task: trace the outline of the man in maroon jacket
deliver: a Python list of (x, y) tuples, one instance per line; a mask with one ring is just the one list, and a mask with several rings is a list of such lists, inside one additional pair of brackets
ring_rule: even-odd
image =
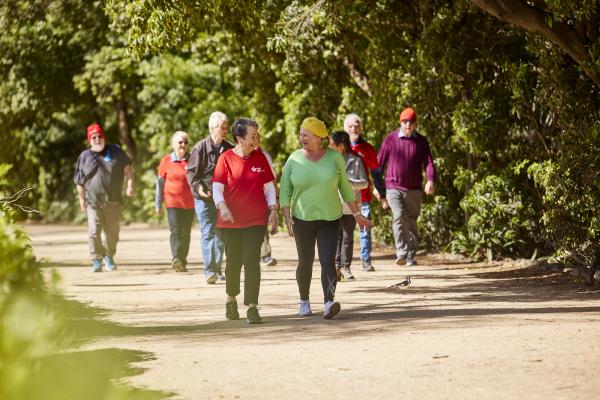
[(396, 264), (401, 265), (405, 264), (411, 266), (416, 264), (415, 257), (418, 244), (418, 235), (417, 220), (421, 209), (423, 170), (425, 170), (427, 179), (424, 190), (426, 194), (431, 195), (435, 189), (435, 168), (428, 141), (416, 131), (416, 112), (411, 108), (406, 108), (399, 116), (400, 128), (391, 132), (385, 137), (378, 154), (378, 160), (385, 174), (386, 200), (392, 210), (393, 218), (393, 231), (396, 248)]

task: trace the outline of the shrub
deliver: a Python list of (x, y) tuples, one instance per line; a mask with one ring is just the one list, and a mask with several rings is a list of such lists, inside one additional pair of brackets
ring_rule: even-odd
[(520, 194), (515, 190), (515, 186), (507, 179), (494, 175), (490, 175), (475, 184), (469, 192), (460, 202), (461, 209), (469, 216), (466, 226), (461, 230), (454, 233), (450, 246), (452, 252), (465, 254), (475, 259), (481, 259), (485, 257), (489, 260), (504, 256), (514, 256), (518, 254), (521, 245), (525, 243), (524, 237), (529, 235), (528, 229), (529, 223), (526, 214), (529, 210), (524, 205)]
[(451, 240), (453, 231), (459, 226), (459, 218), (455, 211), (451, 209), (450, 201), (444, 196), (435, 196), (432, 202), (423, 202), (421, 212), (418, 220), (419, 236), (419, 243), (424, 247), (431, 250), (440, 250), (446, 247)]

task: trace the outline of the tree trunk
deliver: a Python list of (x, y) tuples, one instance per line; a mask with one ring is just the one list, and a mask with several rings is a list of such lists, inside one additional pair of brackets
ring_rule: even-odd
[[(542, 34), (546, 38), (560, 47), (578, 63), (597, 86), (600, 86), (600, 73), (590, 57), (585, 41), (585, 37), (582, 37), (575, 27), (564, 22), (554, 20), (552, 15), (537, 7), (530, 5), (525, 0), (471, 0), (471, 2), (484, 11), (502, 21), (513, 24), (534, 32)], [(598, 31), (598, 25), (594, 29)]]
[(115, 102), (115, 108), (117, 113), (118, 121), (118, 125), (119, 139), (120, 143), (124, 146), (124, 150), (129, 157), (135, 162), (137, 155), (137, 149), (134, 141), (131, 135), (128, 119), (127, 111), (125, 102), (121, 98)]
[(352, 78), (359, 88), (362, 89), (370, 98), (372, 95), (372, 93), (367, 75), (359, 68), (357, 64), (349, 60), (347, 56), (344, 59), (344, 64), (349, 71)]

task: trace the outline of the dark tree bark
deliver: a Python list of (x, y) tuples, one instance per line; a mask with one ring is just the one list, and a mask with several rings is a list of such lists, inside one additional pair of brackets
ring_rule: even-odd
[(119, 139), (121, 143), (125, 148), (124, 150), (129, 157), (135, 162), (137, 154), (137, 149), (134, 141), (131, 135), (128, 119), (126, 104), (123, 100), (119, 100), (115, 102), (115, 107), (117, 114), (118, 121), (118, 125)]
[[(596, 43), (598, 36), (598, 27), (596, 15), (592, 20), (578, 21), (573, 25), (558, 21), (554, 21), (550, 26), (547, 21), (552, 15), (546, 12), (538, 6), (533, 6), (522, 0), (471, 0), (471, 2), (484, 11), (502, 21), (507, 22), (540, 34), (557, 45), (577, 62), (596, 85), (600, 87), (600, 73), (593, 63), (587, 48), (588, 43)], [(577, 27), (579, 22), (583, 24)], [(540, 1), (535, 3), (539, 5)]]

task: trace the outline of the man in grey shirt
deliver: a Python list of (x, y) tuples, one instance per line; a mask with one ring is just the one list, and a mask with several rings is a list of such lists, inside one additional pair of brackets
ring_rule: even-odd
[[(87, 136), (90, 148), (82, 152), (77, 161), (74, 179), (77, 186), (77, 191), (81, 210), (87, 213), (89, 250), (92, 258), (92, 272), (98, 272), (102, 271), (102, 262), (108, 271), (116, 270), (117, 266), (114, 261), (114, 257), (119, 236), (119, 221), (121, 212), (122, 192), (123, 180), (127, 177), (127, 186), (126, 193), (130, 198), (134, 194), (134, 177), (131, 159), (122, 151), (118, 145), (105, 143), (105, 134), (99, 124), (92, 124), (87, 129)], [(105, 243), (100, 239), (103, 230), (105, 235)]]

